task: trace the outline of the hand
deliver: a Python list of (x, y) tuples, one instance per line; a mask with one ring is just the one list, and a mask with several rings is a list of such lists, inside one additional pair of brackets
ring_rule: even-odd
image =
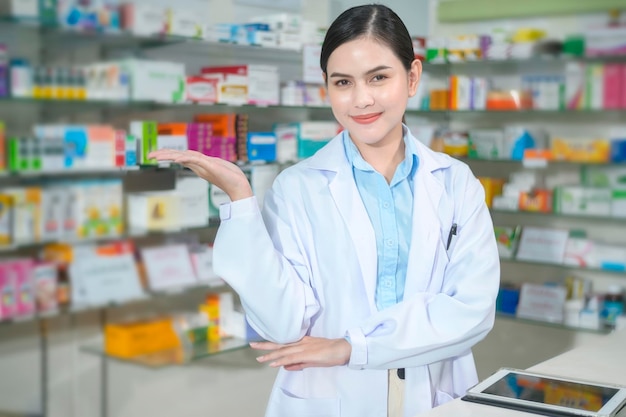
[(269, 366), (274, 367), (278, 367), (282, 366), (288, 371), (300, 370), (310, 367), (328, 367), (344, 365), (348, 363), (352, 349), (350, 343), (344, 339), (330, 339), (306, 336), (298, 342), (282, 345), (270, 342), (254, 342), (250, 344), (253, 349), (271, 351), (271, 352), (258, 357), (257, 361), (264, 363), (269, 362)]
[(165, 149), (149, 152), (148, 158), (160, 161), (170, 161), (174, 163), (180, 164), (190, 169), (200, 177), (222, 189), (229, 197), (233, 201), (239, 200), (253, 196), (252, 190), (249, 182), (241, 169), (234, 164), (220, 158), (207, 156), (199, 152), (190, 150), (184, 151)]

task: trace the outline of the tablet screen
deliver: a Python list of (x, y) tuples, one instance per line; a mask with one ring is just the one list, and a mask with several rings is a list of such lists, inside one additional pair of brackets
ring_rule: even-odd
[(505, 397), (570, 408), (595, 412), (599, 411), (618, 391), (618, 389), (585, 384), (575, 382), (559, 381), (548, 378), (509, 373), (495, 383), (483, 390), (484, 393)]

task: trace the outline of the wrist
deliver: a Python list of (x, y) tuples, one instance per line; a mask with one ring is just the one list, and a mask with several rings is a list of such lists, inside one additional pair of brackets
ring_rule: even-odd
[(249, 198), (253, 196), (253, 193), (251, 188), (249, 184), (245, 185), (247, 186), (243, 186), (231, 191), (228, 194), (231, 201), (235, 201), (244, 199)]

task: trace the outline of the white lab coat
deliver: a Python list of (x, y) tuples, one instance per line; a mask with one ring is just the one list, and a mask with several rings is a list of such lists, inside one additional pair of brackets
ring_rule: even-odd
[[(466, 165), (443, 154), (435, 153), (418, 142), (419, 167), (414, 180), (414, 209), (412, 235), (403, 302), (378, 312), (374, 297), (377, 278), (377, 258), (375, 233), (354, 181), (340, 134), (311, 158), (290, 167), (280, 174), (265, 197), (262, 215), (253, 197), (221, 206), (221, 223), (214, 245), (214, 269), (240, 295), (250, 323), (262, 337), (280, 343), (294, 342), (306, 335), (330, 338), (350, 337), (352, 352), (348, 366), (309, 368), (299, 371), (279, 370), (266, 411), (266, 417), (383, 417), (387, 416), (388, 368), (406, 367), (405, 417), (410, 417), (464, 394), (467, 388), (478, 381), (471, 347), (485, 336), (493, 326), (499, 278), (499, 261), (491, 219), (484, 201), (484, 190)], [(452, 223), (458, 224), (457, 234), (446, 251), (448, 236)], [(409, 133), (410, 140), (418, 141)]]

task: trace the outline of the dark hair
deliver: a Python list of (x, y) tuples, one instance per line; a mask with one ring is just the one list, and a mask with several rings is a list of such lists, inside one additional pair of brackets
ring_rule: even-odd
[(322, 71), (326, 74), (328, 60), (333, 51), (344, 43), (363, 37), (371, 37), (378, 41), (387, 45), (400, 60), (407, 71), (411, 69), (411, 63), (415, 60), (412, 40), (406, 27), (398, 15), (386, 6), (379, 4), (371, 4), (349, 8), (338, 16), (330, 26), (325, 36), (321, 51), (320, 64)]

